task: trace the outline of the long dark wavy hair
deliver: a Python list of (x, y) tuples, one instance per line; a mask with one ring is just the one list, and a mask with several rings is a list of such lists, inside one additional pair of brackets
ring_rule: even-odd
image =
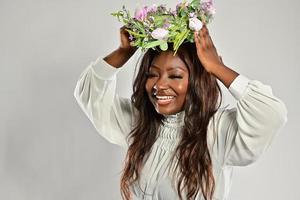
[[(184, 109), (185, 114), (184, 121), (184, 126), (181, 134), (181, 139), (173, 155), (172, 160), (176, 154), (178, 161), (175, 169), (179, 169), (177, 189), (178, 196), (182, 200), (182, 196), (181, 191), (185, 189), (188, 200), (192, 200), (196, 198), (198, 191), (201, 191), (205, 200), (211, 200), (215, 189), (215, 181), (212, 168), (212, 162), (207, 143), (207, 129), (209, 121), (221, 105), (222, 97), (221, 90), (216, 78), (205, 70), (198, 57), (195, 43), (186, 42), (181, 45), (177, 54), (187, 66), (189, 74), (189, 80)], [(155, 142), (158, 136), (158, 129), (164, 116), (157, 112), (149, 99), (145, 86), (147, 80), (146, 73), (148, 71), (152, 61), (160, 52), (159, 50), (148, 49), (143, 56), (133, 84), (133, 93), (131, 97), (131, 102), (138, 112), (134, 128), (131, 131), (128, 136), (131, 141), (126, 156), (121, 178), (120, 185), (121, 194), (123, 200), (131, 200), (130, 185), (139, 179), (141, 170), (150, 153), (151, 148)], [(183, 189), (180, 188), (183, 183)], [(172, 47), (171, 43), (168, 47)]]

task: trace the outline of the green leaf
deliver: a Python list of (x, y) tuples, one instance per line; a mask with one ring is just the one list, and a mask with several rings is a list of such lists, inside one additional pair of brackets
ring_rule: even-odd
[(166, 20), (170, 20), (171, 18), (171, 16), (169, 15), (156, 15), (158, 16), (153, 16), (154, 18), (154, 27), (162, 27), (164, 24)]
[(136, 28), (140, 30), (139, 31), (143, 33), (144, 34), (145, 34), (145, 30), (143, 25), (139, 22), (134, 20), (131, 20), (130, 22), (135, 25)]
[(128, 29), (125, 30), (129, 32), (127, 33), (129, 33), (134, 36), (137, 37), (146, 37), (147, 35), (134, 32)]
[(121, 17), (124, 21), (124, 13), (122, 11), (118, 11), (120, 12), (111, 13), (112, 16), (117, 17), (118, 21), (121, 21)]
[(162, 51), (166, 51), (168, 49), (168, 45), (167, 41), (164, 41), (164, 42), (160, 44), (160, 48)]
[(156, 41), (152, 41), (145, 43), (144, 42), (143, 48), (152, 48), (156, 46), (160, 45), (164, 42), (166, 41), (160, 40), (154, 40)]
[(187, 30), (183, 31), (177, 39), (176, 44), (174, 44), (174, 52), (175, 50), (174, 55), (175, 55), (177, 51), (180, 46), (184, 41), (190, 32), (190, 31), (189, 29), (185, 29)]
[(142, 39), (141, 38), (137, 38), (134, 42), (133, 45), (136, 46), (141, 46), (142, 42)]
[(183, 31), (176, 35), (174, 42), (174, 48), (175, 48), (179, 47), (181, 43), (179, 42), (185, 39), (185, 36), (187, 29), (184, 29)]
[(190, 6), (194, 8), (198, 8), (200, 5), (200, 0), (193, 0), (190, 4)]

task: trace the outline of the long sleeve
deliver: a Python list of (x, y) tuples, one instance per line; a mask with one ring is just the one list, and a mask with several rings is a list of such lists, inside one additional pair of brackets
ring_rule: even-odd
[(132, 128), (133, 116), (133, 112), (130, 99), (119, 96), (116, 92), (116, 76), (120, 69), (121, 68), (115, 68), (111, 66), (100, 57), (98, 57), (95, 62), (91, 62), (89, 66), (85, 68), (79, 77), (74, 92), (74, 96), (79, 105), (96, 129), (98, 133), (111, 143), (116, 144), (127, 149), (128, 145), (126, 138)]
[(222, 108), (215, 114), (213, 127), (216, 135), (213, 148), (221, 165), (242, 166), (250, 164), (257, 160), (259, 157), (269, 146), (277, 132), (281, 129), (287, 121), (287, 110), (285, 104), (279, 99), (273, 95), (271, 87), (256, 80), (249, 80), (246, 76), (240, 75), (230, 84), (229, 91), (237, 101), (236, 107), (230, 109)]

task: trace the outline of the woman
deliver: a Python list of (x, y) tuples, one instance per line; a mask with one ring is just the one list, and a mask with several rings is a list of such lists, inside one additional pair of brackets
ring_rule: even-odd
[[(271, 142), (275, 134), (287, 121), (287, 112), (284, 103), (272, 94), (271, 87), (256, 80), (251, 80), (224, 65), (217, 52), (205, 24), (199, 32), (194, 33), (195, 43), (184, 43), (179, 49), (175, 57), (172, 50), (158, 51), (150, 49), (144, 54), (133, 85), (133, 93), (130, 99), (120, 97), (115, 93), (116, 83), (116, 75), (120, 69), (135, 52), (137, 47), (131, 47), (128, 35), (124, 28), (120, 28), (121, 43), (119, 48), (104, 58), (99, 57), (96, 62), (92, 63), (81, 73), (74, 92), (74, 96), (99, 133), (110, 142), (121, 146), (127, 149), (126, 161), (121, 179), (121, 192), (123, 199), (173, 200), (178, 199), (227, 199), (229, 193), (233, 166), (244, 166), (253, 163), (264, 152)], [(226, 86), (237, 101), (237, 106), (231, 109), (225, 108), (220, 108), (221, 94), (217, 79)]]

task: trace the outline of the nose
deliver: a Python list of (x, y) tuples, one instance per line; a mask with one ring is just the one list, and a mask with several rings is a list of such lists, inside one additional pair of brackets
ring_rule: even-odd
[(162, 77), (158, 78), (160, 79), (157, 79), (156, 83), (154, 84), (154, 88), (155, 90), (159, 90), (168, 89), (169, 85), (168, 87), (168, 82), (166, 78)]

